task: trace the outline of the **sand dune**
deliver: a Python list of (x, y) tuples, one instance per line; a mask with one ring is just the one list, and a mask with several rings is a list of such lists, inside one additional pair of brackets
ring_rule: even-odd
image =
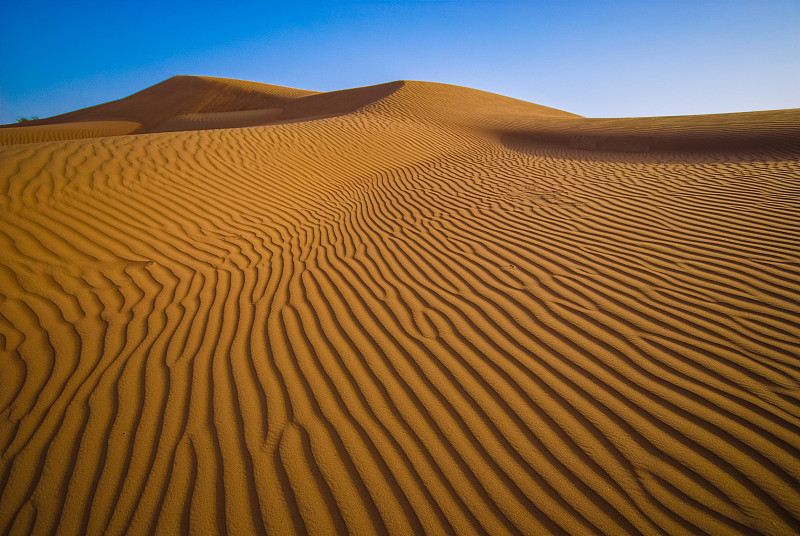
[[(0, 252), (0, 534), (576, 534), (798, 534), (800, 523), (800, 118), (797, 110), (673, 118), (591, 119), (471, 89), (421, 82), (398, 82), (325, 94), (222, 79), (176, 77), (122, 100), (0, 131)], [(136, 134), (53, 141), (41, 132), (109, 121), (136, 123)], [(121, 133), (87, 129), (87, 136)]]
[(85, 122), (72, 122), (31, 126), (30, 125), (4, 128), (0, 128), (0, 146), (77, 139), (121, 135), (132, 133), (141, 127), (140, 123), (133, 121), (87, 121)]

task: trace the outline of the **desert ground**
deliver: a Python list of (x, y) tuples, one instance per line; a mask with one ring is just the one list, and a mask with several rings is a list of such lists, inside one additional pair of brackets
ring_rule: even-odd
[(472, 89), (427, 82), (404, 81), (324, 93), (218, 78), (178, 76), (117, 101), (0, 130), (0, 535), (328, 535), (412, 534), (639, 535), (791, 535), (800, 532), (800, 110), (656, 118), (594, 119)]

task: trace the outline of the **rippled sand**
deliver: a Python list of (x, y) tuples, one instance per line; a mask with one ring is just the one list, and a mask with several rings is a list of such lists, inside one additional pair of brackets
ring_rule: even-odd
[(0, 130), (0, 314), (0, 534), (273, 534), (574, 534), (797, 534), (800, 523), (800, 110), (669, 118), (591, 119), (475, 90), (424, 82), (398, 82), (325, 94), (223, 79), (176, 77), (120, 101)]

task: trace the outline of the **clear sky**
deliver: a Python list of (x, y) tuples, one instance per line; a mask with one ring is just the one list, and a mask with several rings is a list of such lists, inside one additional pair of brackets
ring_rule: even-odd
[(109, 2), (20, 0), (0, 2), (0, 123), (13, 122), (19, 115), (44, 117), (120, 98), (177, 74), (222, 76), (323, 91), (348, 88), (404, 79), (443, 82), (486, 90), (592, 117), (614, 117), (714, 113), (800, 107), (800, 0), (518, 0), (278, 1), (197, 0), (190, 2), (113, 1)]

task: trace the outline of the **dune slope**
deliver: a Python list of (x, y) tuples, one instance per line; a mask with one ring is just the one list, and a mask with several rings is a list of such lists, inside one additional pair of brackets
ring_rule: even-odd
[(797, 111), (674, 118), (594, 120), (470, 89), (420, 82), (401, 82), (324, 94), (233, 81), (179, 78), (172, 92), (158, 86), (119, 101), (21, 129), (87, 121), (131, 121), (147, 133), (8, 145), (0, 153), (0, 534), (269, 534), (790, 535), (800, 530), (800, 123)]

